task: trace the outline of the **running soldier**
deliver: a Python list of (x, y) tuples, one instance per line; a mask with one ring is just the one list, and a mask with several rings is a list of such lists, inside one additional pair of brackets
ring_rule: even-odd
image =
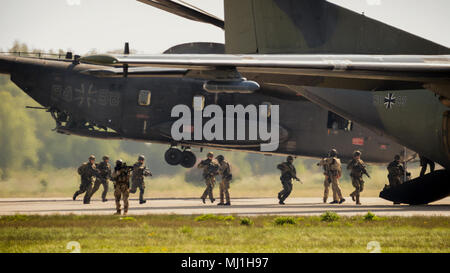
[(327, 176), (329, 176), (331, 183), (333, 194), (334, 201), (329, 204), (337, 204), (337, 203), (341, 204), (346, 201), (343, 197), (339, 184), (339, 179), (342, 175), (341, 163), (337, 156), (337, 151), (334, 149), (332, 149), (329, 154), (329, 157), (323, 159), (316, 165), (320, 166), (324, 166), (324, 168), (327, 172)]
[(120, 201), (122, 197), (124, 206), (124, 211), (123, 215), (127, 215), (129, 204), (128, 200), (129, 196), (129, 186), (130, 172), (131, 170), (129, 166), (128, 168), (124, 162), (120, 159), (116, 161), (116, 165), (112, 177), (114, 184), (114, 192), (116, 207), (116, 211), (115, 215), (121, 215), (121, 206)]
[(354, 202), (355, 200), (357, 205), (361, 205), (360, 200), (360, 192), (362, 192), (364, 188), (364, 182), (362, 178), (363, 174), (368, 175), (366, 176), (370, 178), (370, 176), (366, 170), (364, 163), (361, 159), (361, 152), (359, 151), (355, 151), (353, 155), (353, 159), (348, 163), (347, 168), (349, 171), (350, 169), (350, 175), (352, 180), (352, 184), (355, 188), (355, 191), (350, 194), (351, 197)]
[(101, 185), (103, 186), (102, 199), (103, 202), (107, 202), (106, 196), (108, 191), (108, 185), (109, 181), (111, 178), (111, 166), (109, 163), (109, 157), (104, 155), (103, 160), (99, 165), (98, 163), (97, 168), (100, 173), (100, 175), (95, 181), (94, 186), (91, 193), (90, 198), (94, 195)]
[[(219, 174), (221, 177), (221, 181), (219, 185), (220, 187), (220, 203), (217, 205), (222, 205), (229, 206), (231, 205), (229, 192), (230, 182), (232, 178), (231, 169), (230, 164), (226, 161), (225, 160), (223, 155), (220, 155), (215, 158), (218, 160), (219, 166)], [(224, 203), (224, 198), (226, 201), (226, 203)]]
[(73, 196), (73, 200), (76, 200), (77, 196), (83, 193), (85, 193), (83, 201), (84, 204), (88, 204), (90, 203), (90, 199), (92, 188), (93, 182), (95, 178), (99, 176), (99, 173), (96, 167), (95, 162), (95, 156), (91, 155), (88, 160), (89, 161), (84, 163), (77, 169), (78, 173), (81, 177), (81, 182), (79, 190), (75, 192)]
[(292, 179), (296, 179), (295, 180), (300, 182), (300, 180), (296, 175), (296, 170), (293, 164), (292, 164), (294, 160), (292, 156), (288, 156), (286, 162), (281, 163), (277, 165), (277, 168), (281, 171), (281, 175), (280, 178), (283, 188), (278, 194), (279, 204), (284, 206), (284, 202), (290, 194), (292, 190), (293, 186), (292, 183)]
[(144, 198), (145, 186), (144, 177), (151, 176), (152, 176), (152, 174), (147, 168), (144, 163), (145, 159), (146, 158), (142, 155), (141, 154), (138, 158), (138, 162), (136, 162), (133, 166), (132, 181), (132, 185), (130, 191), (132, 194), (136, 193), (138, 187), (140, 191), (139, 199), (139, 203), (142, 204), (146, 203), (146, 201)]
[(214, 156), (212, 152), (207, 153), (207, 159), (203, 160), (198, 164), (198, 168), (204, 169), (203, 170), (203, 177), (205, 180), (206, 188), (204, 192), (201, 197), (202, 202), (205, 203), (206, 197), (209, 196), (211, 203), (214, 203), (215, 199), (213, 197), (213, 190), (215, 183), (215, 177), (218, 173), (219, 167), (218, 163), (214, 160)]

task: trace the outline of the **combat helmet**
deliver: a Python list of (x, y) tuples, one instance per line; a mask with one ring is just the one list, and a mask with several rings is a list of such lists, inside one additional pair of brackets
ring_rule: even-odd
[(102, 159), (105, 160), (109, 160), (110, 159), (108, 155), (105, 155), (105, 157), (104, 155)]
[(224, 156), (223, 155), (219, 155), (215, 158), (219, 161), (223, 161), (224, 160)]
[(116, 162), (116, 167), (120, 167), (124, 164), (123, 163), (122, 159), (118, 159)]
[(295, 159), (291, 156), (288, 156), (287, 159), (288, 162), (291, 162)]
[(90, 155), (88, 159), (89, 160), (95, 160), (96, 159), (94, 155)]
[(361, 156), (362, 153), (358, 150), (356, 150), (353, 154), (354, 157), (359, 156)]
[(208, 157), (213, 157), (214, 156), (213, 152), (208, 152), (207, 157), (210, 158)]
[(138, 160), (139, 161), (144, 161), (145, 160), (145, 156), (143, 155), (139, 155)]

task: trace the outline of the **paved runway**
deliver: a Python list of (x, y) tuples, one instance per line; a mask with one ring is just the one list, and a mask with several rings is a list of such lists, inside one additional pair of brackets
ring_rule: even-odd
[[(147, 203), (142, 205), (135, 199), (130, 199), (130, 206), (129, 215), (156, 214), (180, 214), (184, 215), (199, 214), (224, 214), (247, 215), (319, 215), (327, 211), (334, 211), (342, 215), (360, 215), (371, 211), (377, 215), (394, 216), (392, 215), (405, 216), (421, 215), (430, 216), (450, 216), (450, 197), (428, 205), (422, 206), (394, 205), (390, 202), (379, 198), (362, 198), (363, 206), (356, 206), (350, 199), (341, 205), (322, 204), (320, 196), (316, 198), (289, 198), (284, 206), (280, 206), (275, 198), (246, 198), (232, 199), (232, 206), (228, 207), (218, 206), (209, 202), (205, 204), (201, 203), (200, 199), (188, 198), (147, 199)], [(0, 198), (0, 215), (26, 214), (30, 215), (37, 214), (41, 215), (60, 214), (112, 215), (115, 211), (114, 199), (104, 203), (97, 199), (92, 200), (91, 204), (85, 205), (81, 200), (73, 201), (69, 198)]]

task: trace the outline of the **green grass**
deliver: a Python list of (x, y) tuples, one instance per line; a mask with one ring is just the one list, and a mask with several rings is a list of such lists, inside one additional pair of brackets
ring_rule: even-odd
[[(366, 252), (369, 242), (379, 242), (382, 252), (441, 252), (448, 253), (450, 249), (450, 230), (449, 217), (379, 217), (377, 221), (368, 221), (366, 216), (342, 217), (332, 222), (321, 221), (321, 217), (315, 216), (298, 218), (269, 216), (248, 217), (216, 218), (209, 215), (206, 220), (198, 221), (199, 216), (163, 215), (153, 215), (126, 217), (114, 216), (78, 216), (74, 215), (62, 216), (27, 216), (17, 215), (0, 217), (0, 252), (71, 252), (67, 247), (69, 242), (79, 242), (82, 253), (99, 252), (216, 252), (220, 253), (239, 252)], [(295, 224), (278, 224), (276, 219)], [(252, 221), (252, 225), (241, 224)]]
[(337, 213), (328, 211), (326, 212), (325, 213), (321, 215), (321, 221), (330, 222), (338, 221), (340, 217)]

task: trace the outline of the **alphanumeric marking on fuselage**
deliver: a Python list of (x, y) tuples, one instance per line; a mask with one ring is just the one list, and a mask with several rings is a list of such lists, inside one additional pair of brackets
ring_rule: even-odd
[(72, 102), (76, 102), (80, 106), (92, 107), (95, 106), (107, 106), (116, 107), (120, 105), (120, 92), (112, 92), (106, 89), (95, 90), (92, 84), (89, 85), (81, 84), (80, 88), (75, 88), (75, 89), (71, 86), (53, 85), (51, 89), (51, 99), (54, 101), (62, 100), (68, 103)]
[(406, 105), (407, 101), (407, 97), (405, 96), (399, 95), (389, 92), (388, 94), (384, 95), (374, 95), (373, 98), (373, 104), (376, 106), (384, 106), (385, 109), (390, 110), (388, 109), (393, 109), (395, 107), (402, 107)]

